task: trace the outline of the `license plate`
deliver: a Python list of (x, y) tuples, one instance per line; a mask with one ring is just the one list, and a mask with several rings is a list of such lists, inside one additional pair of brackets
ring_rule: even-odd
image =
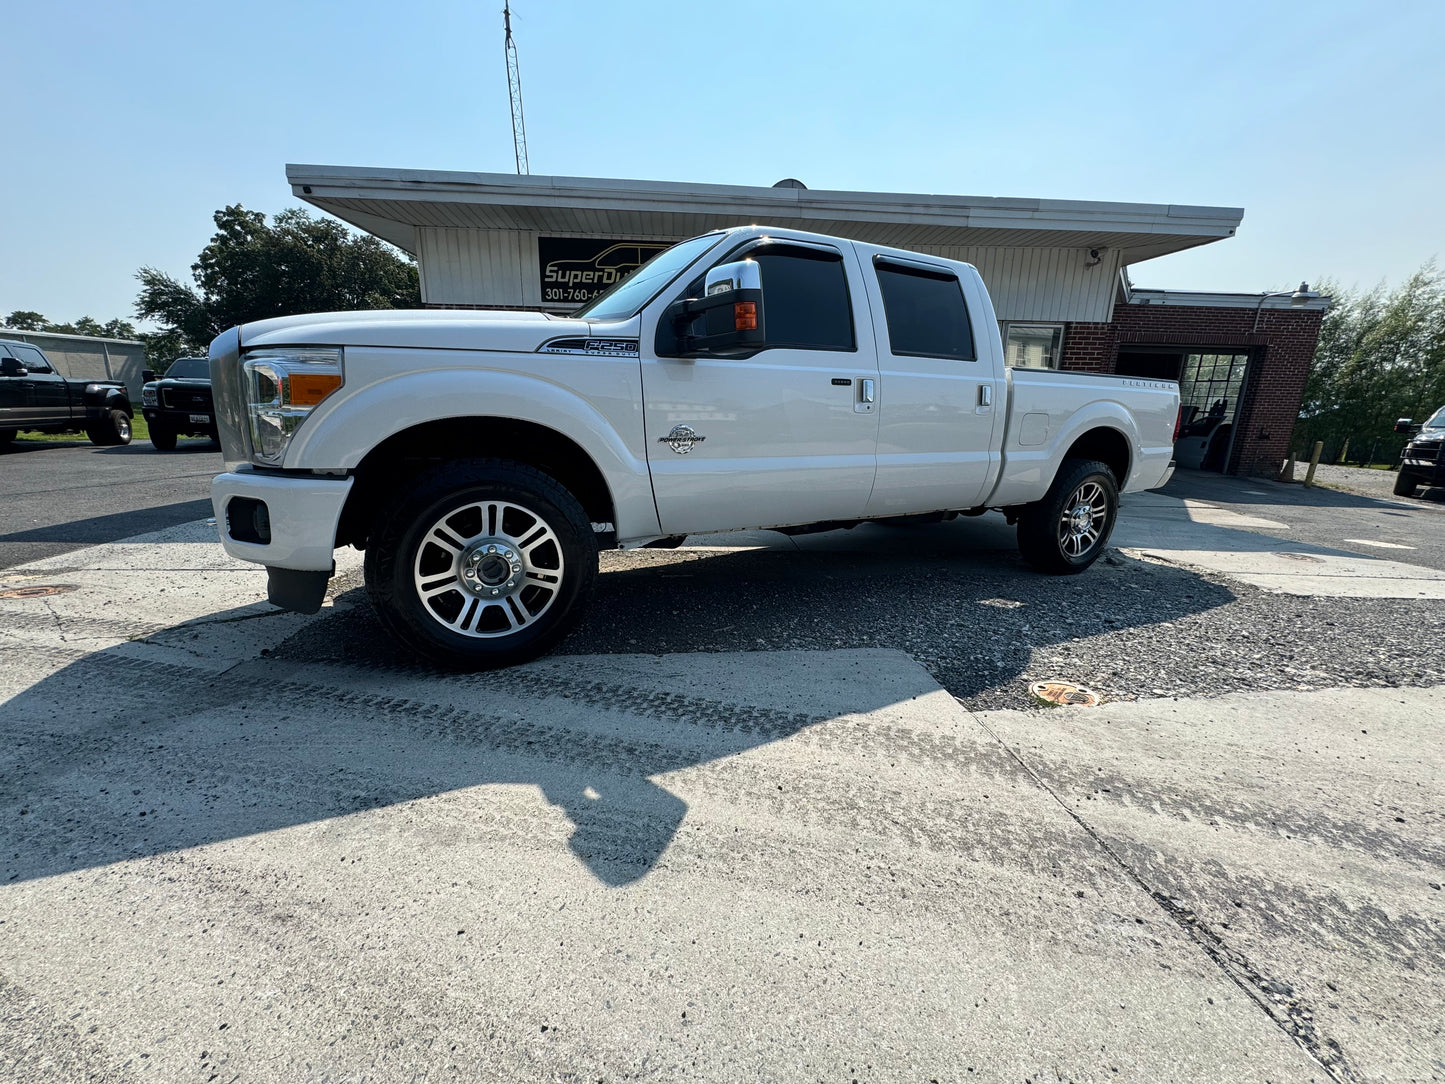
[(189, 414), (189, 421), (192, 423), (205, 424), (209, 424), (211, 420), (211, 416), (207, 414)]

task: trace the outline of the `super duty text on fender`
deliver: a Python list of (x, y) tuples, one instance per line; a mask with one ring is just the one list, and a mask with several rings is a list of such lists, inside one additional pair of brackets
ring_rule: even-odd
[(1001, 509), (1018, 527), (1020, 550), (1040, 570), (1068, 573), (1086, 569), (1107, 545), (1121, 493), (1157, 487), (1168, 479), (1179, 399), (1174, 383), (1006, 367), (992, 303), (976, 270), (965, 263), (796, 231), (749, 226), (695, 237), (661, 253), (571, 318), (524, 312), (388, 311), (312, 315), (247, 324), (217, 337), (210, 352), (216, 415), (229, 470), (212, 485), (217, 520), (227, 552), (268, 566), (272, 602), (308, 613), (320, 608), (337, 545), (364, 548), (367, 589), (383, 623), (401, 642), (446, 665), (473, 668), (511, 664), (546, 651), (575, 624), (596, 572), (598, 544), (635, 546), (697, 533), (752, 528), (814, 529), (896, 517)]

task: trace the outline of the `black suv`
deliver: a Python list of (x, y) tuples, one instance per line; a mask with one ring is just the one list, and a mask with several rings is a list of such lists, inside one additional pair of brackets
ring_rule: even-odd
[(1417, 486), (1445, 486), (1445, 457), (1441, 453), (1445, 445), (1445, 407), (1441, 407), (1433, 416), (1417, 427), (1408, 419), (1400, 419), (1395, 426), (1395, 432), (1412, 434), (1412, 438), (1403, 450), (1396, 480), (1393, 489), (1395, 496), (1414, 496)]
[(158, 450), (174, 450), (179, 435), (207, 436), (214, 441), (218, 439), (215, 422), (208, 358), (178, 358), (169, 366), (163, 378), (156, 380), (149, 372), (142, 391), (142, 412), (148, 424), (151, 442)]
[(123, 384), (108, 380), (75, 380), (61, 376), (41, 349), (27, 342), (0, 339), (0, 447), (9, 443), (20, 429), (51, 433), (82, 431), (96, 445), (125, 445), (131, 442), (132, 407)]

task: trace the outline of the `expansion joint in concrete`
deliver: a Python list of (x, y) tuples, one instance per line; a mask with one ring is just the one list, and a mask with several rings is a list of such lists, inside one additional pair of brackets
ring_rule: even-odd
[(1215, 930), (1182, 902), (1155, 889), (1085, 820), (1064, 801), (1035, 770), (976, 713), (969, 710), (961, 698), (954, 697), (976, 722), (1136, 885), (1146, 893), (1163, 913), (1206, 953), (1210, 960), (1332, 1079), (1343, 1084), (1360, 1084), (1361, 1079), (1347, 1062), (1339, 1043), (1321, 1033), (1314, 1023), (1315, 1012), (1307, 1002), (1296, 996), (1292, 986), (1262, 974), (1243, 953), (1229, 946)]

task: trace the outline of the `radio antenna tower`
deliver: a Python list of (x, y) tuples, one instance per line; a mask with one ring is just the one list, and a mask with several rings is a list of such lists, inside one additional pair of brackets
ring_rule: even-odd
[(504, 6), (505, 54), (509, 86), (509, 92), (516, 168), (518, 175), (528, 175), (529, 171), (521, 88), (517, 51), (512, 34), (509, 1)]

